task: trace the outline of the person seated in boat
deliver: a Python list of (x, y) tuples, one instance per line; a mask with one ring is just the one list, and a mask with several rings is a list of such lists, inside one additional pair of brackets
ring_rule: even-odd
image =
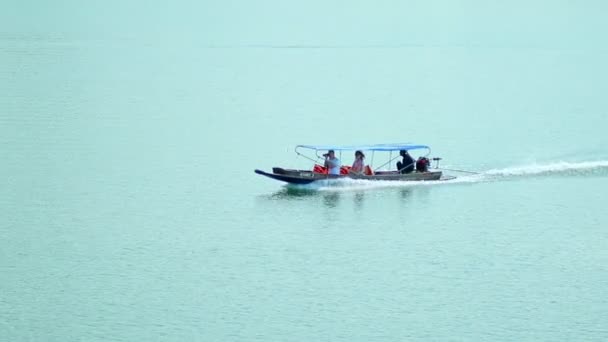
[(416, 171), (419, 172), (428, 172), (429, 170), (430, 165), (430, 161), (428, 158), (424, 157), (419, 157), (417, 161), (416, 162)]
[(341, 163), (339, 159), (335, 157), (335, 153), (334, 150), (329, 150), (328, 153), (324, 154), (325, 159), (324, 166), (328, 168), (328, 174), (335, 175), (340, 175), (340, 171)]
[(364, 161), (365, 155), (359, 150), (358, 149), (355, 153), (355, 159), (349, 171), (351, 173), (361, 174), (364, 170)]
[(403, 159), (402, 161), (398, 161), (397, 164), (397, 168), (400, 173), (405, 174), (410, 173), (414, 171), (415, 163), (414, 159), (410, 156), (407, 150), (400, 150), (400, 155)]

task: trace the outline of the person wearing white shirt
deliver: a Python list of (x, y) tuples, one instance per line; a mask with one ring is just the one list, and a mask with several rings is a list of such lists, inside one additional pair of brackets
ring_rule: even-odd
[(340, 171), (341, 163), (339, 159), (335, 157), (335, 153), (334, 150), (329, 150), (327, 154), (324, 154), (325, 159), (324, 166), (328, 168), (328, 174), (333, 175), (340, 175)]

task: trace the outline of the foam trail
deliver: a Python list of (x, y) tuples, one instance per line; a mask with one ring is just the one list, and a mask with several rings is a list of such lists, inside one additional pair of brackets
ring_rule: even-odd
[(352, 179), (347, 178), (319, 181), (305, 185), (292, 185), (288, 186), (297, 189), (315, 191), (335, 191), (339, 192), (394, 188), (401, 188), (431, 186), (442, 186), (466, 183), (474, 183), (496, 181), (518, 177), (538, 176), (549, 175), (574, 175), (603, 174), (608, 175), (608, 160), (602, 160), (598, 161), (572, 162), (565, 162), (561, 161), (544, 164), (534, 164), (510, 167), (499, 169), (492, 169), (472, 175), (459, 176), (454, 179), (439, 181), (387, 181)]
[(577, 174), (595, 172), (608, 171), (608, 161), (567, 162), (562, 161), (546, 164), (536, 164), (512, 167), (501, 169), (492, 169), (483, 173), (484, 175), (493, 176), (525, 176), (532, 175), (555, 174)]

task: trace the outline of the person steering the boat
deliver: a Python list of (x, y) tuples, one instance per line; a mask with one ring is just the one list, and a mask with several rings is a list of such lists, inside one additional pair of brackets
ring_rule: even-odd
[(335, 153), (334, 150), (329, 150), (328, 153), (324, 154), (325, 159), (324, 166), (328, 168), (328, 174), (335, 175), (340, 175), (340, 171), (341, 163), (339, 159), (335, 157)]
[(398, 161), (397, 164), (397, 169), (398, 169), (400, 173), (405, 174), (410, 173), (414, 171), (415, 163), (414, 159), (410, 156), (407, 150), (400, 150), (400, 155), (403, 159), (402, 161)]

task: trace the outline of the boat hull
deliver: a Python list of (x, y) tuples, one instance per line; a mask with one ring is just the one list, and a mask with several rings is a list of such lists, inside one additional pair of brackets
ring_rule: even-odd
[(408, 174), (402, 174), (395, 171), (390, 171), (378, 172), (373, 175), (356, 174), (336, 175), (332, 175), (317, 173), (307, 170), (286, 169), (274, 167), (271, 173), (256, 169), (255, 173), (280, 181), (292, 184), (309, 184), (315, 181), (333, 179), (350, 179), (373, 180), (396, 181), (434, 181), (441, 180), (442, 171), (417, 172), (413, 172)]

